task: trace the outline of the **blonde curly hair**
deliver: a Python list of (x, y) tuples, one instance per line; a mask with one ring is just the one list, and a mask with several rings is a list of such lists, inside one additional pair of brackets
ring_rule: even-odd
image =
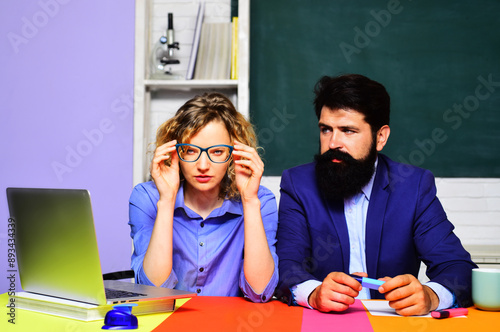
[[(244, 144), (257, 149), (257, 138), (252, 125), (236, 109), (230, 100), (223, 94), (214, 92), (196, 96), (189, 100), (176, 112), (175, 116), (163, 123), (157, 130), (155, 143), (156, 147), (160, 146), (172, 140), (177, 140), (177, 143), (189, 143), (190, 139), (209, 123), (213, 121), (221, 121), (226, 128), (229, 134), (231, 142), (236, 140)], [(220, 198), (239, 199), (240, 196), (235, 183), (235, 171), (232, 157), (228, 162), (230, 163), (227, 171), (221, 183), (219, 195)]]

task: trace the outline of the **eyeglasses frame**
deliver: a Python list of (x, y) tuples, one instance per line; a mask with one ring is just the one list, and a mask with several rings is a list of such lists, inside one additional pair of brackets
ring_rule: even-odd
[[(219, 144), (211, 146), (206, 148), (202, 148), (196, 145), (192, 144), (183, 143), (179, 143), (175, 145), (178, 157), (179, 157), (181, 161), (186, 162), (195, 162), (200, 158), (202, 153), (204, 152), (206, 153), (209, 160), (214, 163), (221, 164), (228, 162), (230, 160), (234, 147), (229, 145), (223, 144)], [(208, 150), (215, 147), (225, 147), (229, 148), (229, 153), (228, 157), (225, 161), (221, 162), (213, 161), (208, 153)], [(189, 161), (185, 160), (180, 156), (179, 149), (183, 147), (184, 146), (191, 146), (200, 149), (200, 152), (198, 156), (195, 160)]]

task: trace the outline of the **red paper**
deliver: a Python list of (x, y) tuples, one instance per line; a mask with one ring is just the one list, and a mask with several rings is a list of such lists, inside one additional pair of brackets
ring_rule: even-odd
[(273, 301), (266, 303), (253, 303), (240, 297), (217, 297), (199, 296), (193, 298), (187, 302), (177, 310), (153, 331), (155, 332), (166, 331), (170, 332), (174, 331), (178, 332), (187, 331), (247, 332), (254, 331), (278, 331), (297, 332), (301, 331), (302, 313), (304, 308), (300, 307), (291, 307), (279, 301)]

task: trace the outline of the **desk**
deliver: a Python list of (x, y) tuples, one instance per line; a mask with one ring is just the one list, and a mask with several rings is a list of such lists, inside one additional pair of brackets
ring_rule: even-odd
[[(478, 310), (473, 307), (469, 308), (469, 315), (465, 318), (457, 318), (438, 320), (431, 318), (407, 317), (389, 317), (373, 316), (366, 312), (359, 301), (346, 312), (326, 314), (300, 307), (290, 307), (278, 301), (273, 301), (263, 304), (253, 304), (241, 298), (201, 297), (179, 300), (175, 313), (156, 314), (139, 316), (139, 329), (134, 331), (152, 331), (156, 332), (169, 331), (215, 331), (219, 332), (228, 331), (234, 332), (269, 331), (305, 332), (310, 331), (318, 332), (347, 329), (351, 331), (382, 331), (386, 332), (397, 331), (455, 331), (500, 331), (500, 312), (487, 312)], [(8, 324), (6, 314), (1, 314), (0, 331), (65, 331), (70, 332), (99, 331), (103, 323), (99, 321), (93, 322), (84, 322), (31, 312), (24, 310), (16, 310), (16, 325)], [(0, 303), (3, 307), (7, 302), (7, 295), (3, 293), (0, 297)]]

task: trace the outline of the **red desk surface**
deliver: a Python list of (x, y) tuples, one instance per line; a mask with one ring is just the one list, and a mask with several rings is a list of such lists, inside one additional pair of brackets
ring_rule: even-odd
[(188, 301), (178, 309), (154, 330), (155, 332), (168, 331), (229, 331), (233, 332), (262, 331), (285, 331), (289, 332), (310, 331), (320, 332), (325, 331), (382, 331), (386, 332), (417, 331), (482, 331), (500, 331), (500, 312), (487, 312), (478, 310), (473, 307), (469, 308), (469, 315), (465, 318), (455, 318), (439, 320), (431, 318), (413, 317), (391, 317), (373, 316), (366, 311), (359, 300), (344, 313), (324, 313), (300, 307), (291, 307), (278, 301), (273, 301), (263, 304), (250, 302), (242, 298), (234, 297), (213, 297), (197, 296)]

